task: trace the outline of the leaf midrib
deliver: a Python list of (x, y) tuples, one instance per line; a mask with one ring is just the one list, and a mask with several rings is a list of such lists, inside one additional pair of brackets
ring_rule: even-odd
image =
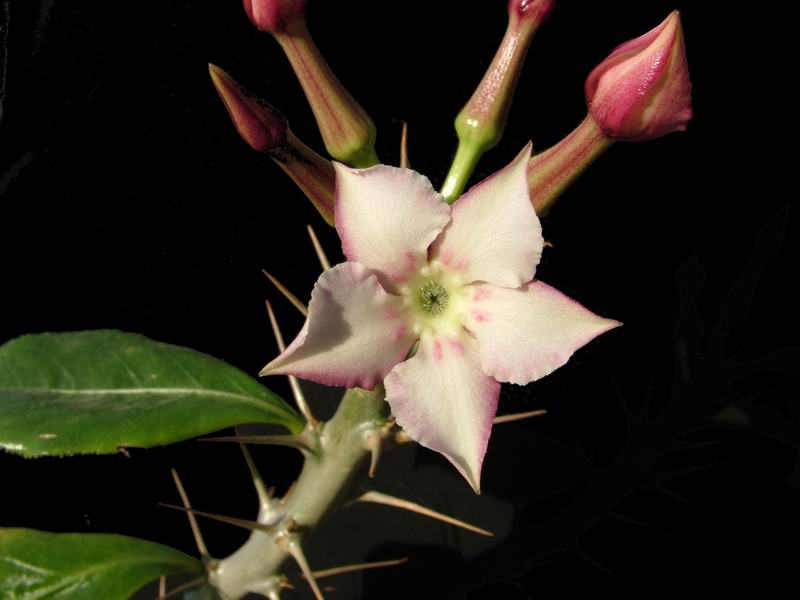
[(269, 402), (265, 399), (217, 390), (210, 390), (191, 388), (96, 388), (77, 389), (30, 387), (15, 387), (13, 388), (0, 388), (0, 393), (6, 392), (15, 393), (33, 392), (45, 394), (80, 395), (131, 395), (136, 394), (143, 395), (147, 394), (168, 395), (187, 395), (185, 394), (212, 396), (237, 400), (256, 405), (260, 408), (268, 408), (278, 412), (276, 408), (271, 406)]
[(120, 565), (127, 565), (133, 567), (154, 564), (167, 567), (174, 566), (183, 568), (187, 571), (193, 572), (197, 571), (194, 564), (172, 558), (158, 557), (154, 558), (146, 556), (136, 555), (129, 557), (112, 559), (98, 563), (74, 572), (50, 571), (52, 579), (57, 579), (57, 581), (48, 582), (42, 581), (42, 586), (33, 588), (35, 594), (43, 593), (46, 595), (63, 592), (65, 588), (73, 586), (78, 582), (99, 572), (105, 574)]

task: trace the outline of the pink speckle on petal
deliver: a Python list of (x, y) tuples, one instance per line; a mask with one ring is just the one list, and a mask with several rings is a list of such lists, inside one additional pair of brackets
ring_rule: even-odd
[(453, 340), (448, 341), (448, 345), (451, 350), (453, 354), (460, 357), (464, 355), (464, 348), (461, 342)]
[(417, 268), (418, 258), (412, 251), (407, 250), (403, 254), (401, 259), (399, 268), (393, 269), (391, 276), (392, 281), (396, 283), (402, 283), (408, 280), (411, 275), (413, 275)]
[(453, 258), (452, 253), (450, 250), (445, 250), (442, 254), (440, 259), (442, 264), (445, 266), (449, 266), (449, 265)]
[(472, 313), (473, 318), (478, 322), (486, 322), (489, 320), (489, 316), (486, 312), (478, 310), (473, 310)]
[(441, 344), (438, 340), (434, 340), (432, 350), (433, 357), (436, 362), (441, 362), (443, 358), (443, 353)]
[(490, 290), (486, 287), (482, 287), (477, 289), (473, 296), (473, 301), (479, 301), (490, 298), (492, 294)]
[(416, 257), (413, 252), (409, 251), (405, 251), (403, 256), (404, 264), (405, 271), (410, 273), (415, 270), (417, 261)]
[(401, 312), (397, 308), (393, 307), (388, 307), (384, 313), (384, 317), (388, 320), (392, 320), (400, 318)]
[(405, 325), (401, 325), (394, 330), (392, 334), (394, 341), (398, 341), (404, 338), (406, 334), (407, 329)]

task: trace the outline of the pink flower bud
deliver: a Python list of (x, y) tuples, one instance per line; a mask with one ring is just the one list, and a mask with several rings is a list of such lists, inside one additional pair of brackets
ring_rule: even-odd
[(211, 79), (225, 106), (241, 138), (254, 149), (267, 154), (290, 176), (318, 210), (327, 223), (334, 225), (334, 205), (335, 175), (332, 163), (313, 151), (294, 135), (284, 117), (267, 103), (247, 93), (228, 73), (215, 65), (209, 64)]
[(209, 64), (209, 69), (212, 81), (230, 116), (237, 130), (244, 141), (254, 149), (260, 152), (271, 152), (279, 150), (285, 143), (287, 130), (286, 120), (281, 115), (265, 102), (251, 95), (238, 85), (236, 81), (222, 69), (213, 64)]
[(247, 15), (256, 27), (263, 32), (274, 33), (283, 30), (288, 21), (305, 17), (306, 0), (243, 0), (243, 6)]
[(691, 102), (691, 88), (679, 11), (674, 11), (657, 27), (644, 35), (620, 45), (599, 65), (589, 75), (584, 86), (590, 112), (606, 136), (627, 141), (641, 141), (684, 130), (692, 115)]
[(549, 15), (555, 4), (555, 0), (509, 0), (508, 5), (508, 12), (510, 17), (515, 17), (522, 20), (530, 20), (539, 23), (545, 20)]

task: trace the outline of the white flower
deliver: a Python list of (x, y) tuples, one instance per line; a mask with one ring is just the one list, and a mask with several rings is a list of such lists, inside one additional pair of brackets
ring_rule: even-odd
[[(531, 150), (529, 143), (512, 163), (472, 188), (450, 208), (426, 178), (414, 171), (381, 165), (359, 171), (337, 164), (335, 223), (348, 261), (323, 272), (313, 290), (306, 324), (286, 350), (262, 370), (262, 374), (290, 374), (329, 385), (370, 389), (384, 381), (387, 400), (398, 423), (415, 441), (444, 455), (479, 492), (481, 468), (496, 411), (501, 382), (524, 384), (545, 376), (568, 361), (573, 352), (598, 335), (620, 324), (596, 315), (553, 288), (532, 278), (544, 247), (540, 224), (530, 201), (526, 171)], [(407, 358), (417, 339), (420, 343), (414, 356)]]

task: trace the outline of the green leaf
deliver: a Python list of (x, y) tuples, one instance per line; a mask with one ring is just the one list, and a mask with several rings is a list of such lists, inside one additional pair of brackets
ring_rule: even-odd
[(52, 455), (115, 453), (122, 447), (149, 447), (172, 443), (244, 423), (268, 423), (284, 425), (295, 434), (303, 428), (303, 421), (281, 398), (238, 369), (202, 353), (154, 341), (139, 335), (110, 330), (70, 333), (51, 333), (23, 336), (0, 347), (0, 448), (29, 457)]
[(31, 600), (45, 598), (79, 598), (83, 600), (126, 600), (145, 584), (161, 576), (182, 573), (204, 573), (204, 567), (201, 562), (177, 550), (151, 542), (119, 535), (93, 534), (51, 533), (28, 529), (0, 529), (0, 597), (18, 600)]

